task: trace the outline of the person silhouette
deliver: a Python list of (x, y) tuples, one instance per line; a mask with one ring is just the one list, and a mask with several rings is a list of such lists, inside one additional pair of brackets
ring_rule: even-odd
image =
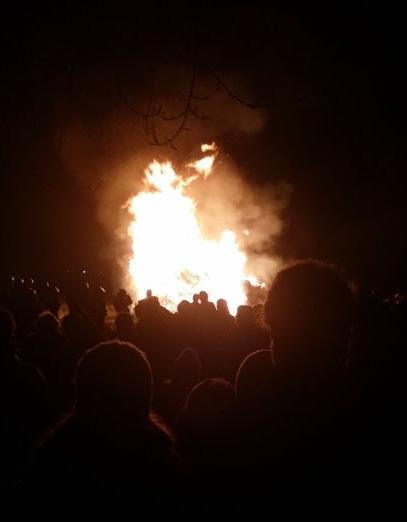
[(146, 356), (132, 344), (116, 340), (101, 343), (87, 352), (80, 362), (76, 376), (76, 405), (74, 413), (67, 417), (63, 422), (44, 443), (38, 452), (33, 472), (37, 493), (48, 497), (52, 493), (58, 498), (99, 498), (101, 493), (138, 500), (145, 507), (152, 503), (174, 501), (176, 481), (178, 475), (178, 460), (173, 448), (173, 440), (168, 429), (154, 417), (151, 408), (153, 389), (152, 372)]

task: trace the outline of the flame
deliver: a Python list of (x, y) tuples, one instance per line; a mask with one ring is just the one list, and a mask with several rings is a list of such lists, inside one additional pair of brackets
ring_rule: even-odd
[[(202, 235), (196, 212), (196, 203), (187, 193), (188, 185), (197, 178), (199, 174), (186, 179), (176, 173), (170, 162), (160, 163), (154, 160), (145, 171), (145, 189), (130, 199), (128, 209), (132, 216), (132, 221), (129, 228), (132, 246), (132, 253), (129, 265), (129, 272), (137, 294), (139, 298), (144, 297), (148, 289), (152, 289), (154, 295), (158, 296), (162, 304), (171, 310), (175, 310), (178, 303), (184, 299), (191, 300), (194, 293), (205, 290), (213, 301), (223, 297), (227, 300), (231, 311), (235, 312), (238, 306), (246, 302), (244, 282), (256, 279), (245, 272), (246, 256), (240, 249), (234, 231), (224, 230), (217, 240), (206, 239)], [(211, 170), (215, 159), (213, 154), (189, 165), (206, 177)]]
[(203, 158), (194, 162), (187, 164), (188, 167), (191, 167), (198, 171), (199, 173), (203, 173), (205, 178), (212, 172), (212, 168), (214, 163), (215, 158), (214, 154), (210, 156), (206, 156)]
[(200, 159), (193, 162), (187, 164), (187, 166), (195, 169), (199, 173), (204, 174), (205, 179), (212, 171), (213, 166), (217, 155), (217, 147), (214, 141), (210, 144), (205, 144), (201, 145), (202, 152), (207, 152), (209, 151), (214, 153), (214, 154), (206, 156)]
[(204, 152), (210, 151), (213, 152), (217, 151), (217, 147), (214, 141), (210, 144), (205, 144), (201, 145), (201, 151)]

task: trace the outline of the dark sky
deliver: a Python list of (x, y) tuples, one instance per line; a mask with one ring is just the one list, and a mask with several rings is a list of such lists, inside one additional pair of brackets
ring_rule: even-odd
[[(3, 17), (0, 33), (2, 80), (0, 86), (1, 131), (0, 163), (2, 274), (11, 270), (29, 273), (59, 272), (69, 266), (89, 265), (106, 268), (101, 253), (109, 244), (109, 238), (96, 218), (94, 194), (83, 187), (62, 160), (59, 146), (75, 105), (75, 117), (96, 126), (122, 103), (114, 79), (120, 76), (121, 85), (145, 89), (145, 72), (161, 64), (183, 64), (197, 54), (219, 71), (243, 77), (252, 101), (268, 106), (267, 125), (255, 135), (230, 130), (219, 137), (223, 151), (231, 155), (253, 184), (282, 180), (291, 183), (294, 193), (284, 215), (285, 228), (276, 248), (284, 257), (313, 256), (340, 263), (352, 274), (375, 284), (407, 286), (404, 186), (405, 164), (405, 45), (402, 13), (384, 3), (360, 2), (357, 8), (346, 2), (323, 9), (284, 9), (280, 7), (220, 7), (213, 3), (142, 10), (133, 2), (132, 6), (95, 9), (83, 7), (43, 12), (22, 10)], [(82, 88), (84, 79), (96, 73), (101, 80), (97, 91)]]

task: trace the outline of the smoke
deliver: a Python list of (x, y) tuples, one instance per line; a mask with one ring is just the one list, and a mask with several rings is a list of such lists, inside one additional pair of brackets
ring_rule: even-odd
[(273, 248), (276, 240), (283, 230), (282, 212), (287, 205), (291, 194), (291, 188), (287, 183), (254, 185), (248, 183), (232, 160), (220, 158), (220, 165), (214, 167), (214, 173), (205, 181), (200, 180), (192, 189), (195, 197), (198, 202), (197, 211), (203, 231), (209, 237), (218, 237), (222, 230), (229, 229), (236, 232), (239, 244), (248, 255), (247, 270), (259, 279), (266, 282), (271, 280), (280, 265), (280, 261), (273, 253)]
[[(81, 190), (86, 191), (96, 204), (97, 218), (111, 240), (101, 255), (117, 262), (122, 269), (121, 281), (127, 272), (127, 257), (129, 253), (128, 233), (129, 215), (125, 208), (126, 202), (141, 189), (144, 170), (153, 159), (163, 160), (170, 159), (181, 173), (188, 161), (201, 157), (200, 143), (216, 141), (221, 149), (213, 173), (206, 181), (200, 180), (191, 184), (190, 189), (198, 204), (197, 213), (204, 232), (208, 237), (215, 237), (224, 229), (235, 230), (240, 245), (248, 255), (248, 269), (263, 281), (270, 281), (280, 262), (272, 254), (275, 240), (281, 232), (283, 224), (281, 214), (289, 199), (290, 189), (286, 184), (255, 186), (244, 180), (238, 168), (231, 159), (222, 156), (222, 138), (230, 132), (252, 134), (261, 131), (267, 121), (267, 114), (261, 110), (254, 110), (238, 102), (217, 84), (213, 77), (202, 75), (196, 80), (194, 108), (201, 117), (190, 115), (186, 125), (190, 130), (183, 130), (174, 143), (176, 150), (168, 146), (151, 145), (151, 136), (147, 136), (138, 112), (146, 108), (149, 97), (154, 93), (154, 106), (159, 107), (166, 118), (179, 114), (185, 109), (185, 95), (190, 84), (191, 71), (178, 66), (167, 66), (159, 69), (154, 76), (154, 88), (145, 77), (138, 84), (126, 78), (123, 85), (118, 86), (117, 74), (95, 73), (79, 80), (82, 96), (75, 101), (66, 125), (61, 153), (65, 168), (74, 175)], [(249, 99), (250, 88), (241, 77), (226, 73), (223, 78), (228, 87), (242, 98)], [(159, 140), (175, 134), (180, 121), (156, 117), (155, 132)]]

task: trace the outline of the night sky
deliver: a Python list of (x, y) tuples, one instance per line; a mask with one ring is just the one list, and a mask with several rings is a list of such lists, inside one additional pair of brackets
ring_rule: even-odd
[[(247, 133), (231, 128), (215, 136), (225, 154), (229, 154), (251, 184), (287, 181), (294, 191), (283, 216), (285, 227), (275, 250), (285, 258), (315, 256), (342, 265), (349, 273), (373, 286), (407, 287), (406, 249), (405, 174), (405, 45), (402, 13), (384, 3), (359, 2), (357, 7), (345, 2), (323, 8), (235, 7), (222, 8), (210, 3), (142, 10), (134, 1), (131, 7), (57, 9), (43, 12), (38, 8), (3, 15), (1, 30), (1, 63), (0, 104), (1, 114), (0, 165), (2, 276), (12, 272), (55, 276), (68, 267), (88, 266), (110, 270), (104, 250), (110, 248), (111, 240), (97, 218), (94, 186), (80, 181), (62, 158), (61, 148), (73, 122), (97, 129), (116, 111), (126, 112), (122, 89), (138, 96), (145, 92), (147, 71), (162, 64), (183, 65), (196, 52), (226, 77), (238, 76), (245, 85), (245, 100), (267, 107), (267, 122), (259, 132)], [(109, 136), (93, 135), (95, 163), (109, 145)], [(128, 110), (128, 119), (139, 129), (138, 117)], [(95, 90), (89, 78), (96, 78), (99, 88)], [(151, 157), (157, 155), (157, 146), (151, 146)], [(183, 155), (182, 139), (177, 154)], [(86, 160), (92, 171), (92, 156)]]

